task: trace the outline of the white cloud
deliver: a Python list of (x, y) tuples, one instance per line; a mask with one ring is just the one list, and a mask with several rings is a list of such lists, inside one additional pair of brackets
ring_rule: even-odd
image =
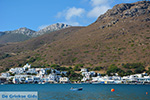
[(63, 13), (62, 12), (58, 12), (56, 16), (56, 18), (60, 18), (61, 17)]
[(42, 25), (38, 27), (38, 30), (40, 30), (50, 25)]
[(107, 0), (91, 0), (90, 2), (92, 6), (107, 5), (109, 1)]
[(92, 7), (92, 11), (91, 9), (87, 14), (88, 17), (91, 17), (96, 18), (100, 16), (100, 15), (105, 13), (107, 10), (111, 8), (109, 4), (109, 1), (107, 0), (91, 0), (90, 3)]
[(96, 18), (100, 16), (100, 15), (105, 13), (110, 7), (108, 6), (98, 6), (94, 7), (91, 11), (88, 12), (87, 16), (90, 17), (96, 17)]
[(66, 13), (66, 20), (70, 20), (71, 18), (75, 16), (79, 17), (83, 16), (82, 15), (85, 11), (85, 10), (81, 8), (71, 7), (73, 8), (69, 8)]
[(73, 21), (68, 22), (70, 21), (66, 22), (68, 25), (75, 26), (82, 26), (77, 22), (73, 22), (75, 21), (71, 22)]
[(107, 10), (111, 8), (110, 5), (113, 2), (109, 0), (82, 0), (81, 4), (82, 3), (87, 4), (83, 6), (88, 6), (88, 10), (84, 10), (87, 8), (83, 8), (71, 7), (66, 9), (62, 11), (57, 13), (56, 18), (63, 19), (63, 22), (65, 22), (70, 25), (74, 26), (78, 26), (84, 23), (85, 23), (85, 21), (87, 22), (92, 19), (94, 18), (94, 19), (98, 17), (102, 14), (104, 14)]
[(69, 8), (65, 10), (61, 11), (63, 12), (58, 12), (56, 16), (56, 18), (64, 18), (65, 20), (64, 24), (65, 23), (73, 26), (80, 26), (79, 22), (76, 21), (85, 14), (85, 10), (82, 8), (70, 7), (72, 8)]
[(79, 8), (73, 7), (71, 8), (70, 8), (61, 12), (58, 12), (56, 16), (56, 18), (66, 17), (64, 18), (67, 20), (71, 20), (71, 18), (76, 17), (81, 17), (85, 12), (86, 11), (82, 8)]

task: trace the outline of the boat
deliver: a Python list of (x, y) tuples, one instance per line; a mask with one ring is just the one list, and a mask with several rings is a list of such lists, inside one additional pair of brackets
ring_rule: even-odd
[(70, 90), (75, 91), (80, 91), (84, 89), (82, 87), (78, 88), (74, 88), (72, 86)]

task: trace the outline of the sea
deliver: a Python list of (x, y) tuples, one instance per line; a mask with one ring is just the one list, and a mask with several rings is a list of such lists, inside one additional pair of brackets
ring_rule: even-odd
[[(38, 94), (38, 100), (150, 100), (150, 85), (136, 85), (118, 84), (8, 84), (4, 85), (0, 85), (0, 92), (13, 92), (11, 91), (15, 92), (19, 91), (24, 92), (29, 92), (36, 91)], [(69, 90), (72, 88), (70, 87), (77, 88), (83, 87), (83, 90), (79, 91), (75, 91)], [(113, 89), (116, 91), (112, 92), (111, 93), (111, 89)]]

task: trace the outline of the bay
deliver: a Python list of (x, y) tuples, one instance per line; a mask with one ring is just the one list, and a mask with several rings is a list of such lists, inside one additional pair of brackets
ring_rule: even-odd
[[(108, 84), (87, 84), (7, 84), (5, 85), (0, 85), (0, 92), (5, 91), (24, 91), (22, 92), (31, 91), (37, 91), (39, 99), (37, 100), (150, 100), (150, 85), (137, 85), (113, 84), (114, 85)], [(76, 88), (83, 87), (83, 90), (81, 91), (71, 91), (70, 88), (72, 87)], [(112, 92), (111, 91), (112, 87), (116, 91)], [(148, 94), (145, 93), (147, 92)]]

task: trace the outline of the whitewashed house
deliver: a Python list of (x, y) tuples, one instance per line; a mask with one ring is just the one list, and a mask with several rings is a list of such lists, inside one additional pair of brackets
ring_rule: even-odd
[(19, 84), (19, 78), (15, 77), (14, 77), (12, 82), (15, 84)]
[(6, 78), (10, 76), (10, 74), (8, 73), (1, 73), (1, 76)]
[(26, 77), (25, 82), (28, 83), (33, 83), (33, 78), (31, 77)]
[(81, 71), (79, 72), (87, 72), (89, 71), (85, 68), (81, 68)]
[(84, 77), (80, 80), (83, 82), (85, 82), (89, 80), (89, 78), (85, 77)]
[(41, 68), (41, 70), (39, 72), (40, 75), (42, 75), (46, 74), (46, 70), (43, 68)]
[(26, 73), (35, 74), (37, 74), (36, 70), (34, 69), (36, 68), (30, 68), (30, 70), (29, 68), (27, 72), (26, 70)]
[(69, 78), (65, 77), (60, 77), (59, 80), (60, 83), (69, 83)]
[(34, 76), (32, 77), (33, 83), (37, 83), (41, 82), (41, 81), (40, 77), (36, 76)]
[(31, 64), (29, 65), (28, 63), (22, 67), (24, 68), (22, 69), (26, 70), (31, 68)]
[(90, 76), (94, 76), (96, 73), (93, 71), (88, 72), (90, 73)]
[(24, 68), (18, 67), (16, 68), (12, 68), (8, 71), (14, 74), (23, 74), (24, 72)]
[(101, 77), (99, 76), (95, 77), (92, 77), (92, 82), (100, 82), (101, 81)]
[(57, 75), (55, 74), (49, 74), (48, 77), (50, 83), (53, 83), (57, 81), (58, 79), (57, 80)]

